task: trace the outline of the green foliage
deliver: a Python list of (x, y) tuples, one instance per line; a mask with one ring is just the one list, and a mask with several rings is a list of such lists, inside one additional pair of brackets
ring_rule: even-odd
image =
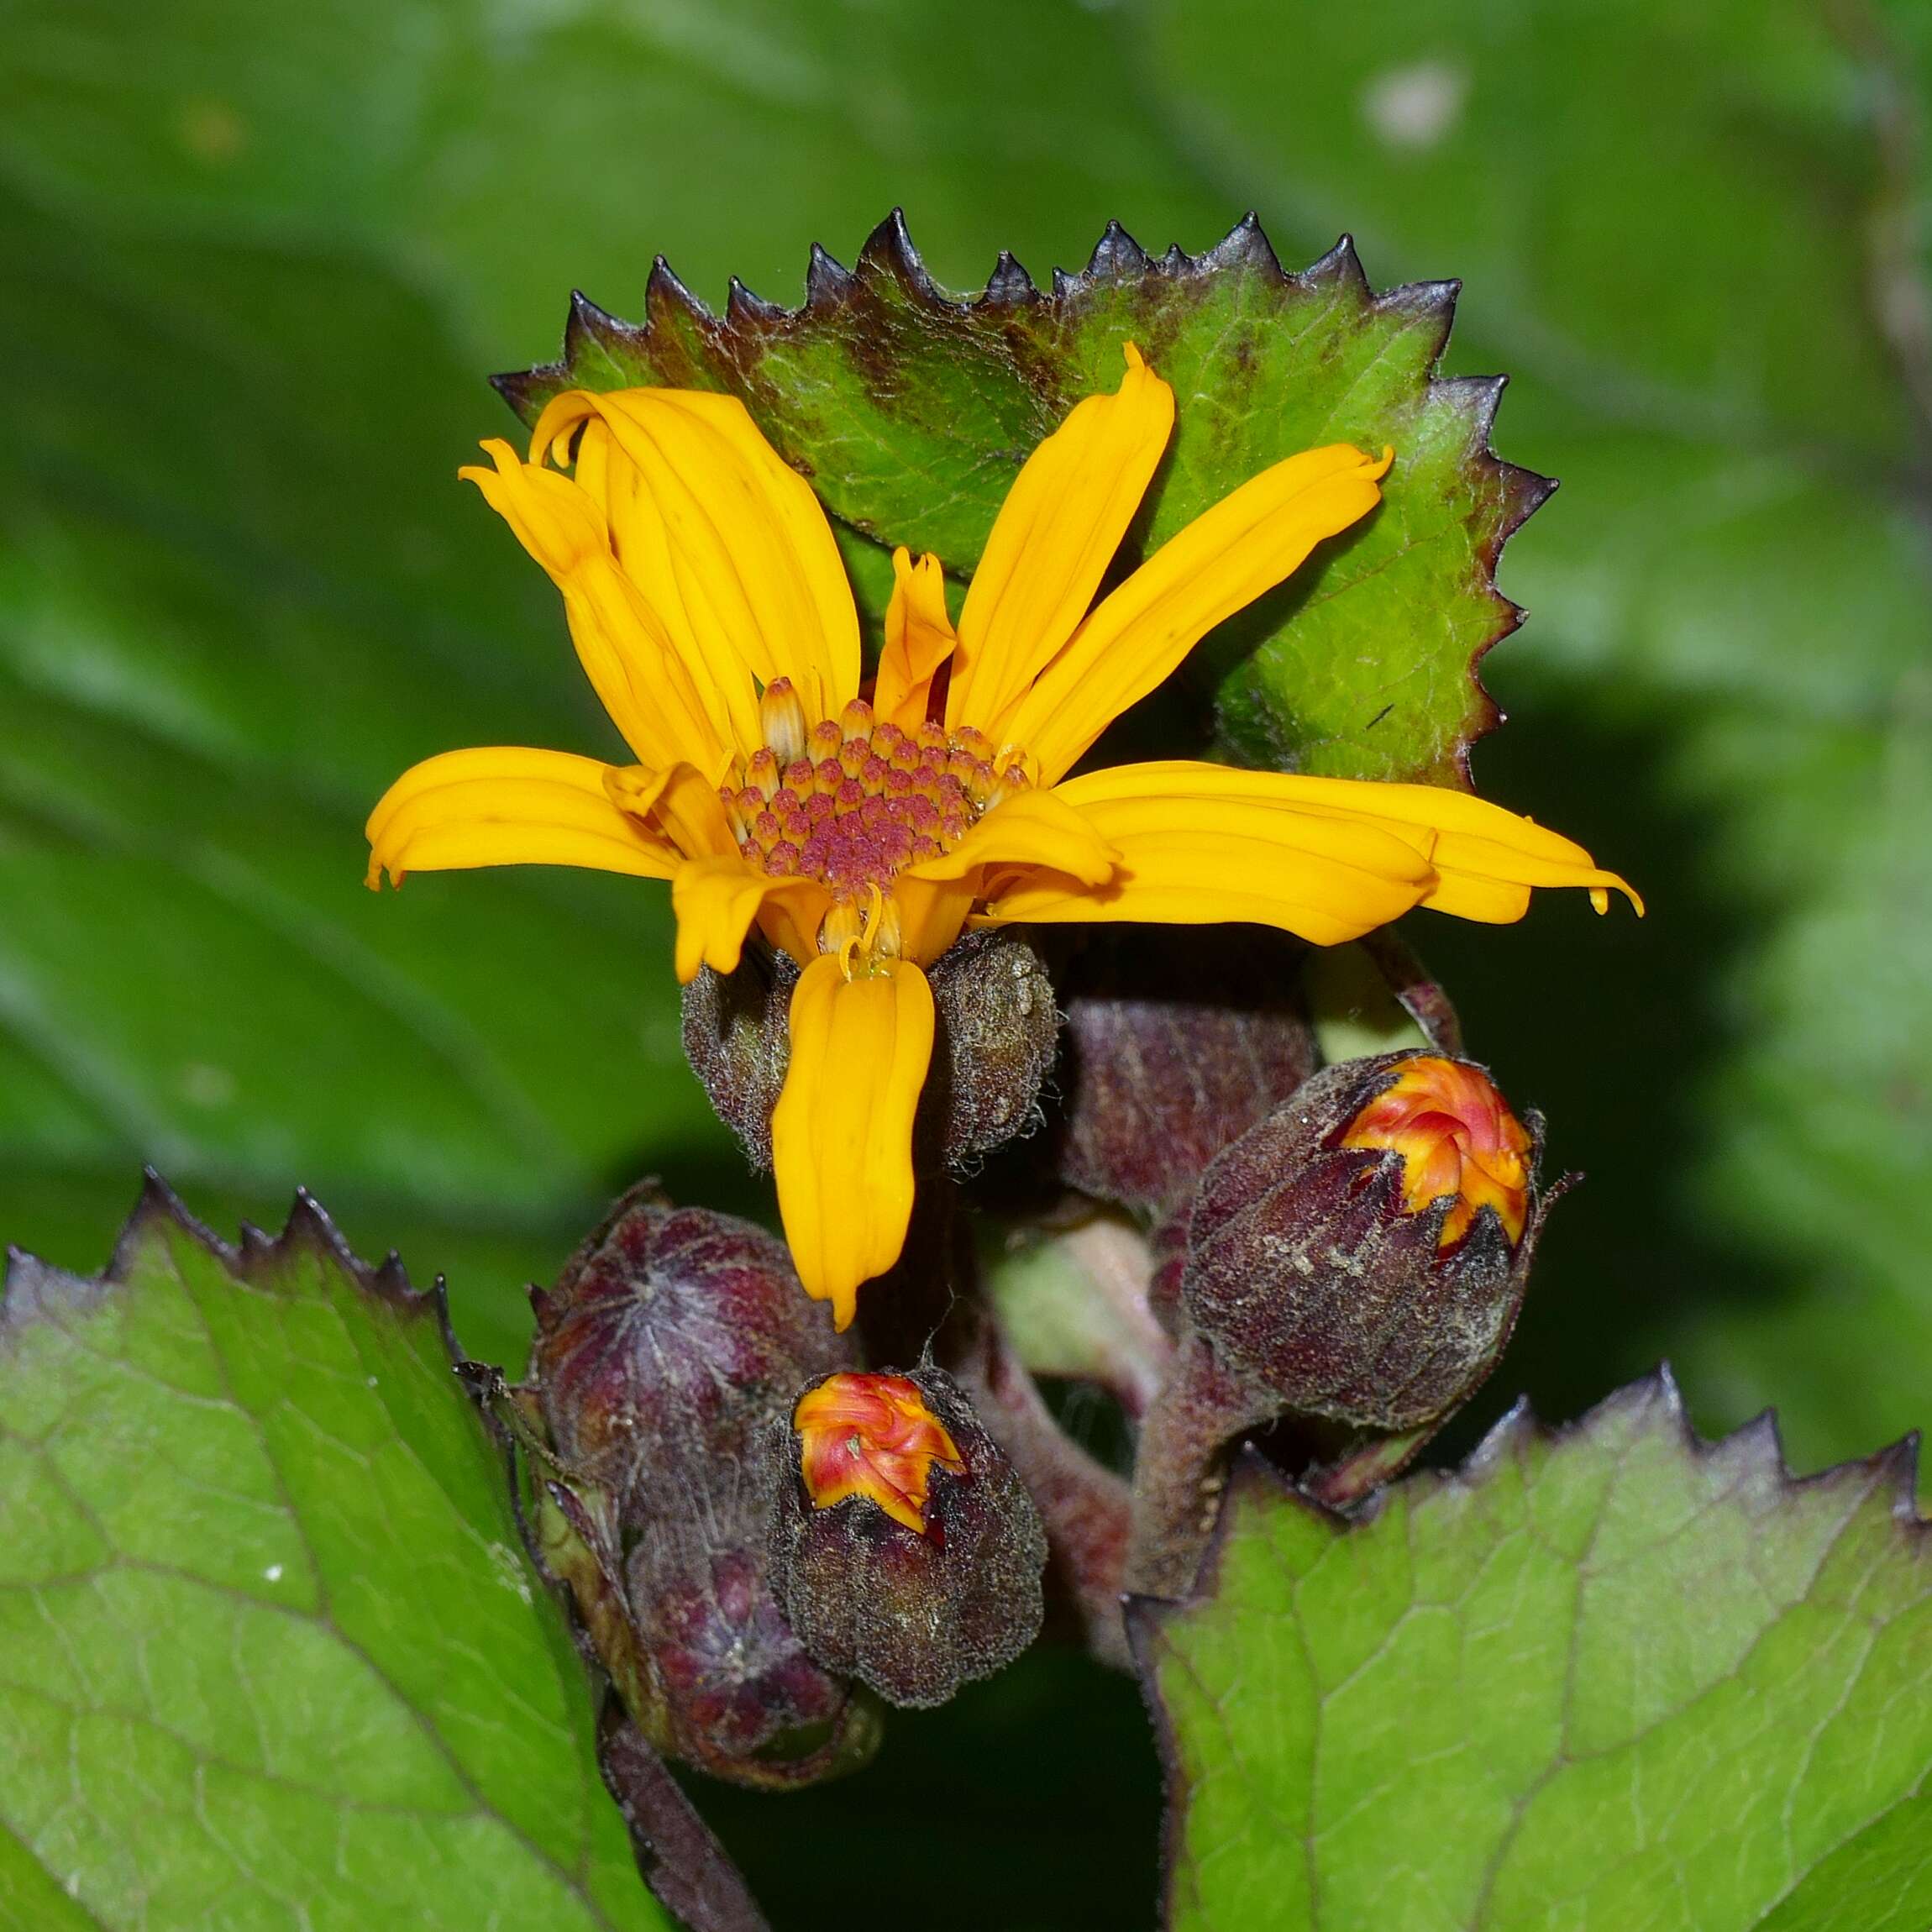
[(102, 1280), (85, 1280), (18, 1258), (0, 1308), (0, 1922), (23, 1927), (365, 1926), (592, 1928), (667, 1924), (644, 1893), (595, 1761), (588, 1692), (558, 1612), (524, 1559), (497, 1449), (452, 1375), (436, 1297), (412, 1293), (396, 1270), (362, 1271), (304, 1198), (281, 1239), (223, 1251), (151, 1186)]
[[(298, 1178), (335, 1180), (393, 1237), (395, 1222), (457, 1222), (517, 1242), (588, 1215), (613, 1168), (722, 1142), (681, 1061), (662, 895), (606, 890), (616, 880), (532, 874), (421, 881), (382, 899), (362, 888), (360, 820), (389, 780), (417, 756), (467, 743), (525, 739), (599, 749), (606, 728), (576, 673), (552, 597), (450, 474), (475, 424), (430, 315), (389, 277), (349, 264), (208, 247), (87, 244), (13, 199), (1, 205), (0, 343), (13, 366), (31, 366), (0, 489), (0, 1142), (8, 1161), (124, 1174), (155, 1159), (261, 1205)], [(513, 1292), (522, 1253), (499, 1273)]]
[(1115, 224), (1081, 271), (1042, 293), (1007, 255), (977, 298), (953, 299), (931, 281), (897, 214), (874, 231), (851, 272), (815, 254), (801, 310), (766, 305), (737, 286), (722, 321), (704, 310), (661, 262), (648, 281), (643, 325), (623, 324), (580, 297), (571, 311), (563, 361), (498, 383), (528, 423), (562, 389), (657, 386), (727, 390), (743, 396), (774, 445), (807, 475), (831, 512), (883, 545), (936, 552), (955, 573), (969, 575), (1020, 465), (1081, 397), (1118, 384), (1123, 342), (1134, 341), (1183, 400), (1170, 453), (1136, 528), (1139, 547), (1149, 553), (1250, 476), (1299, 451), (1339, 441), (1397, 451), (1379, 509), (1203, 654), (1224, 667), (1218, 692), (1223, 731), (1252, 759), (1346, 777), (1462, 782), (1469, 743), (1494, 721), (1473, 663), (1518, 617), (1492, 581), (1501, 543), (1548, 492), (1546, 481), (1493, 456), (1487, 438), (1500, 383), (1434, 381), (1454, 308), (1454, 285), (1428, 284), (1373, 296), (1346, 241), (1303, 275), (1286, 275), (1252, 218), (1207, 254), (1151, 260)]
[[(92, 1260), (133, 1151), (260, 1212), (295, 1170), (384, 1240), (420, 1226), (425, 1259), (507, 1234), (503, 1281), (560, 1257), (591, 1181), (618, 1180), (711, 1131), (675, 1060), (656, 895), (595, 878), (432, 877), (366, 907), (350, 885), (360, 813), (403, 759), (491, 736), (596, 748), (549, 592), (448, 472), (504, 422), (475, 375), (550, 354), (564, 289), (628, 307), (657, 248), (718, 304), (729, 276), (795, 301), (806, 237), (848, 255), (878, 210), (903, 202), (939, 280), (968, 286), (1008, 247), (1041, 278), (1116, 216), (1146, 241), (1205, 244), (1251, 202), (1299, 260), (1352, 227), (1378, 283), (1463, 274), (1457, 369), (1513, 371), (1506, 445), (1567, 488), (1511, 544), (1504, 581), (1536, 621), (1484, 667), (1517, 720), (1480, 754), (1483, 789), (1581, 837), (1653, 891), (1654, 918), (1635, 938), (1541, 910), (1525, 934), (1419, 932), (1508, 1086), (1551, 1112), (1556, 1157), (1593, 1175), (1551, 1235), (1515, 1371), (1567, 1410), (1667, 1347), (1714, 1415), (1780, 1402), (1801, 1461), (1840, 1455), (1917, 1420), (1932, 1362), (1924, 1163), (1932, 1154), (1932, 968), (1924, 664), (1932, 650), (1919, 511), (1924, 370), (1899, 351), (1924, 284), (1914, 227), (1929, 45), (1921, 8), (1726, 4), (1695, 13), (1630, 0), (1591, 12), (1272, 9), (1256, 0), (1153, 0), (1137, 9), (997, 0), (883, 10), (726, 0), (715, 6), (244, 5), (27, 5), (0, 55), (0, 174), (54, 239), (10, 254), (5, 343), (17, 365), (64, 374), (18, 386), (28, 429), (0, 454), (0, 660), (136, 751), (160, 731), (180, 759), (238, 773), (260, 811), (291, 740), (322, 750), (289, 776), (334, 898), (303, 906), (338, 971), (327, 998), (360, 1105), (326, 1137), (255, 1086), (274, 1066), (237, 1062), (231, 1028), (267, 990), (210, 937), (170, 1000), (192, 1050), (171, 1059), (61, 979), (78, 953), (137, 955), (169, 926), (259, 927), (257, 863), (200, 925), (165, 908), (206, 898), (136, 856), (108, 930), (79, 919), (59, 959), (4, 959), (0, 1091), (45, 1100), (3, 1117), (7, 1228)], [(144, 439), (69, 434), (71, 410), (139, 427), (198, 365), (250, 381), (206, 444), (184, 407), (162, 491), (129, 483)], [(0, 843), (92, 861), (108, 845), (5, 753)], [(346, 1142), (425, 1117), (433, 1094), (455, 1148), (414, 1183), (404, 1158), (340, 1160)], [(392, 493), (360, 518), (334, 478), (286, 460), (291, 444)], [(417, 1016), (451, 1056), (522, 1095), (517, 1109), (433, 1068)], [(389, 1049), (354, 1050), (346, 1024), (380, 989), (392, 995)], [(281, 948), (286, 995), (312, 1025), (325, 972)], [(265, 643), (307, 634), (299, 704)], [(171, 802), (118, 822), (177, 853)], [(225, 1124), (177, 1093), (221, 1091), (204, 1068), (237, 1077)], [(218, 853), (236, 837), (231, 815), (200, 814), (188, 831)], [(504, 1230), (496, 1183), (549, 1201)], [(562, 1124), (563, 1152), (515, 1138), (532, 1114)], [(66, 359), (58, 338), (86, 318), (91, 353)], [(476, 984), (507, 958), (517, 998)], [(427, 696), (426, 664), (463, 671)], [(522, 996), (538, 966), (556, 1000)], [(280, 501), (281, 542), (256, 537)]]
[(1374, 1925), (1381, 1932), (1541, 1932), (1603, 1924), (1695, 1932), (1908, 1929), (1932, 1914), (1932, 1866), (1922, 1790), (1932, 1769), (1932, 1567), (1912, 1504), (1913, 1456), (1906, 1446), (1795, 1484), (1767, 1420), (1714, 1445), (1691, 1437), (1672, 1385), (1662, 1378), (1625, 1390), (1554, 1439), (1519, 1410), (1455, 1476), (1414, 1478), (1385, 1494), (1370, 1520), (1347, 1525), (1293, 1497), (1252, 1463), (1237, 1477), (1199, 1597), (1184, 1605), (1141, 1604), (1137, 1644), (1166, 1739), (1173, 1800), (1168, 1923), (1178, 1932)]
[[(1657, 974), (1647, 1007), (1620, 1016), (1615, 1037), (1631, 1083), (1575, 1075), (1520, 1039), (1520, 980), (1484, 1011), (1482, 978), (1426, 937), (1506, 1079), (1536, 1079), (1566, 1152), (1602, 1189), (1672, 1189), (1677, 1205), (1664, 1242), (1646, 1211), (1623, 1236), (1609, 1202), (1572, 1216), (1604, 1260), (1596, 1296), (1651, 1270), (1658, 1246), (1702, 1248), (1645, 1308), (1618, 1299), (1617, 1363), (1667, 1346), (1695, 1395), (1733, 1419), (1776, 1401), (1802, 1462), (1817, 1462), (1921, 1422), (1932, 1362), (1932, 1305), (1919, 1257), (1932, 1243), (1932, 1008), (1917, 992), (1932, 975), (1932, 598), (1927, 566), (1932, 359), (1923, 218), (1932, 47), (1924, 9), (1737, 0), (1689, 11), (1632, 0), (1599, 8), (1452, 15), (1425, 5), (1299, 12), (1290, 31), (1265, 0), (1152, 0), (1143, 44), (1173, 139), (1226, 189), (1272, 209), (1343, 211), (1380, 272), (1418, 275), (1451, 263), (1467, 281), (1458, 341), (1511, 373), (1509, 443), (1567, 487), (1510, 549), (1507, 584), (1536, 617), (1504, 694), (1533, 732), (1538, 707), (1617, 724), (1614, 758), (1646, 744), (1671, 826), (1646, 870), (1656, 926), (1702, 928), (1691, 985)], [(1579, 819), (1554, 786), (1547, 816), (1636, 868), (1615, 812)], [(1661, 1123), (1650, 1092), (1658, 1076), (1698, 1082), (1688, 1120)], [(1687, 815), (1704, 856), (1688, 868), (1670, 860)], [(1643, 1133), (1683, 1151), (1676, 1170), (1636, 1152)], [(1620, 1107), (1626, 1121), (1614, 1138), (1577, 1118)], [(1575, 1011), (1601, 1015), (1619, 996), (1588, 990)], [(1717, 1306), (1713, 1274), (1743, 1278)]]
[[(1702, 1411), (1734, 1420), (1777, 1399), (1806, 1464), (1924, 1420), (1932, 1321), (1932, 600), (1926, 596), (1925, 375), (1910, 331), (1923, 303), (1927, 10), (1899, 3), (1588, 9), (1263, 5), (1263, 0), (942, 0), (919, 8), (803, 7), (791, 0), (33, 0), (14, 11), (0, 53), (1, 286), (14, 432), (0, 449), (0, 1231), (92, 1266), (137, 1157), (163, 1159), (225, 1217), (323, 1187), (370, 1239), (449, 1268), (465, 1337), (513, 1359), (522, 1278), (552, 1273), (596, 1192), (669, 1163), (711, 1200), (732, 1169), (678, 1062), (659, 895), (633, 882), (553, 874), (424, 877), (380, 901), (359, 885), (360, 820), (407, 760), (452, 744), (525, 738), (596, 750), (602, 722), (576, 683), (549, 588), (480, 506), (448, 479), (475, 439), (510, 423), (476, 373), (550, 354), (561, 294), (631, 310), (661, 248), (722, 308), (728, 276), (790, 302), (816, 237), (847, 259), (879, 210), (903, 202), (944, 282), (978, 283), (1006, 247), (1040, 276), (1115, 218), (1149, 243), (1202, 246), (1256, 204), (1284, 255), (1315, 257), (1345, 226), (1378, 283), (1465, 276), (1452, 372), (1510, 369), (1505, 446), (1566, 483), (1509, 547), (1504, 586), (1534, 612), (1533, 626), (1484, 666), (1513, 715), (1477, 759), (1483, 790), (1583, 838), (1652, 894), (1645, 927), (1597, 926), (1578, 909), (1541, 908), (1522, 929), (1464, 933), (1434, 921), (1415, 935), (1511, 1093), (1549, 1111), (1554, 1161), (1590, 1172), (1554, 1220), (1505, 1382), (1567, 1413), (1667, 1346)], [(933, 1924), (1016, 1923), (1021, 1890), (1057, 1927), (1089, 1908), (1126, 1924), (1140, 1908), (1139, 1874), (1000, 1814), (1008, 1860), (968, 1861)], [(1771, 1922), (1782, 1931), (1883, 1925), (1887, 1844), (1924, 1835), (1902, 1805), (1817, 1866)], [(741, 1823), (764, 1869), (841, 1924), (840, 1788)], [(987, 1693), (1019, 1714), (948, 1735), (931, 1768), (993, 1795), (1026, 1721), (1024, 1669)], [(0, 1857), (0, 1915), (58, 1924), (59, 1896)], [(1099, 1753), (1079, 1788), (1096, 1805), (1081, 1846), (1111, 1847), (1095, 1783), (1131, 1752)], [(913, 1820), (876, 1855), (909, 1858)]]

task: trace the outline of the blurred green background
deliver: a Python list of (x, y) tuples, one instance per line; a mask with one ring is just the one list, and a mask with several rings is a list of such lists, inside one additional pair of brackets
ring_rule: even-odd
[[(974, 286), (1008, 247), (1043, 281), (1118, 218), (1149, 248), (1207, 246), (1252, 205), (1291, 267), (1352, 230), (1373, 281), (1464, 276), (1452, 372), (1510, 371), (1496, 446), (1565, 486), (1510, 544), (1501, 582), (1533, 615), (1485, 669), (1511, 721), (1476, 757), (1486, 792), (1580, 837), (1649, 895), (1643, 926), (1547, 897), (1517, 929), (1410, 922), (1510, 1094), (1551, 1115), (1553, 1159), (1590, 1177), (1555, 1219), (1519, 1341), (1461, 1440), (1524, 1389), (1560, 1418), (1668, 1353), (1707, 1429), (1777, 1403), (1798, 1467), (1856, 1453), (1932, 1417), (1932, 309), (1924, 270), (1928, 7), (1864, 0), (1317, 4), (1129, 0), (14, 0), (0, 17), (0, 1236), (73, 1266), (99, 1266), (147, 1159), (218, 1226), (279, 1217), (297, 1181), (313, 1188), (359, 1245), (450, 1276), (459, 1328), (476, 1352), (517, 1356), (522, 1281), (548, 1275), (612, 1189), (645, 1168), (722, 1204), (753, 1197), (680, 1059), (663, 895), (622, 879), (536, 873), (426, 877), (380, 900), (361, 888), (363, 814), (405, 764), (468, 743), (607, 746), (549, 586), (453, 470), (509, 419), (481, 378), (554, 354), (570, 287), (633, 315), (654, 253), (716, 302), (730, 276), (795, 302), (812, 240), (846, 260), (895, 202), (942, 281)], [(802, 1799), (715, 1805), (780, 1925), (834, 1924), (883, 1877), (931, 1889), (931, 1925), (1144, 1923), (1152, 1880), (1152, 1777), (1131, 1689), (1050, 1656), (900, 1732), (869, 1780)]]

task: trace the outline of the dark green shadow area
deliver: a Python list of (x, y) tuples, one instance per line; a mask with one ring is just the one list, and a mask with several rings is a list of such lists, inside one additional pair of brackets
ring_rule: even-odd
[(690, 1779), (692, 1795), (742, 1869), (777, 1932), (843, 1932), (879, 1914), (933, 1932), (1124, 1932), (1153, 1924), (1158, 1881), (1160, 1782), (1148, 1721), (1134, 1683), (1068, 1650), (1042, 1645), (995, 1679), (969, 1688), (939, 1711), (890, 1713), (885, 1745), (872, 1765), (850, 1778), (799, 1793), (769, 1797)]
[[(1425, 1453), (1431, 1464), (1453, 1461), (1521, 1394), (1546, 1421), (1568, 1420), (1668, 1355), (1699, 1314), (1718, 1305), (1764, 1305), (1800, 1292), (1802, 1281), (1775, 1253), (1729, 1242), (1691, 1196), (1702, 1153), (1699, 1110), (1711, 1084), (1740, 1044), (1726, 995), (1771, 917), (1739, 885), (1712, 878), (1719, 828), (1672, 783), (1675, 735), (1613, 722), (1591, 692), (1541, 681), (1509, 694), (1512, 722), (1478, 748), (1475, 764), (1483, 794), (1574, 837), (1644, 893), (1650, 915), (1640, 922), (1619, 901), (1599, 920), (1580, 894), (1541, 893), (1520, 925), (1494, 928), (1416, 914), (1404, 929), (1457, 1002), (1471, 1056), (1489, 1065), (1515, 1105), (1546, 1115), (1546, 1182), (1573, 1169), (1585, 1177), (1553, 1210), (1515, 1337), (1490, 1383)], [(1685, 1396), (1701, 1427), (1719, 1431), (1745, 1419), (1716, 1410), (1693, 1385)]]

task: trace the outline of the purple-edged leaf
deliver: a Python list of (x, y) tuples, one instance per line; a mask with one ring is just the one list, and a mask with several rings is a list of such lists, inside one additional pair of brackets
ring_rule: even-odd
[[(1286, 767), (1346, 775), (1462, 781), (1468, 746), (1497, 717), (1475, 677), (1474, 663), (1520, 617), (1493, 582), (1503, 542), (1549, 492), (1548, 481), (1496, 459), (1488, 440), (1501, 381), (1440, 381), (1435, 372), (1452, 324), (1456, 285), (1429, 282), (1373, 294), (1347, 239), (1305, 272), (1286, 274), (1252, 216), (1206, 254), (1149, 258), (1116, 223), (1078, 276), (1057, 275), (1046, 291), (1004, 255), (984, 292), (959, 300), (932, 281), (896, 213), (873, 233), (850, 271), (815, 249), (801, 308), (785, 311), (734, 286), (722, 318), (701, 306), (660, 258), (650, 277), (642, 323), (622, 323), (580, 296), (573, 302), (560, 362), (498, 381), (526, 421), (562, 388), (661, 385), (733, 391), (845, 526), (879, 543), (936, 551), (955, 574), (970, 573), (1008, 486), (1027, 454), (1083, 395), (1118, 385), (1123, 342), (1136, 342), (1179, 398), (1176, 438), (1136, 535), (1153, 548), (1251, 475), (1300, 449), (1339, 441), (1397, 451), (1380, 510), (1202, 648), (1191, 675), (1216, 696), (1221, 733), (1237, 755)], [(862, 589), (874, 593), (879, 575), (859, 564)]]
[(1578, 1932), (1600, 1926), (1669, 1932), (1917, 1932), (1932, 1920), (1932, 1551), (1914, 1506), (1914, 1444), (1793, 1482), (1768, 1416), (1715, 1444), (1693, 1436), (1667, 1372), (1614, 1395), (1572, 1429), (1550, 1435), (1520, 1407), (1453, 1475), (1415, 1477), (1387, 1491), (1369, 1518), (1347, 1523), (1286, 1492), (1253, 1461), (1237, 1473), (1197, 1596), (1183, 1605), (1138, 1602), (1130, 1620), (1170, 1773), (1167, 1922), (1173, 1932), (1273, 1932), (1374, 1926), (1376, 1932)]
[(362, 1268), (305, 1195), (276, 1241), (247, 1230), (237, 1248), (218, 1244), (151, 1183), (102, 1278), (82, 1280), (16, 1255), (0, 1305), (0, 1922), (167, 1931), (222, 1924), (585, 1932), (669, 1924), (639, 1884), (623, 1821), (600, 1782), (591, 1700), (562, 1622), (520, 1549), (500, 1451), (452, 1373), (440, 1293), (415, 1293), (396, 1266)]

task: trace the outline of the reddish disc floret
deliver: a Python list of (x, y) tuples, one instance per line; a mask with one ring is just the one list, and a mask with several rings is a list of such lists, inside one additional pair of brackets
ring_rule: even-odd
[(742, 853), (769, 876), (806, 876), (822, 882), (839, 903), (863, 903), (871, 886), (886, 889), (904, 868), (942, 856), (1000, 798), (1026, 785), (1026, 774), (1011, 750), (996, 755), (984, 736), (968, 727), (953, 732), (930, 721), (911, 733), (876, 718), (869, 703), (855, 699), (838, 717), (806, 727), (802, 706), (788, 680), (778, 679), (765, 689), (761, 708), (767, 743), (737, 764), (721, 787), (721, 797)]

